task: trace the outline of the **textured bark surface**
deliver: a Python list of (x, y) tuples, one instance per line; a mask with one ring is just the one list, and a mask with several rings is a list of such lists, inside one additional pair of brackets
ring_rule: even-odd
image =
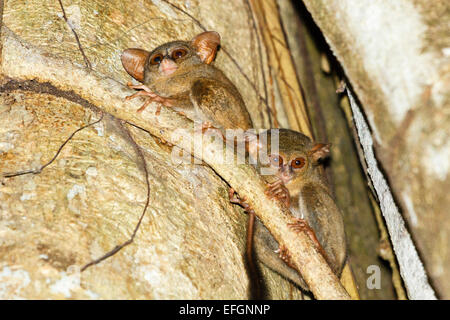
[[(246, 215), (228, 203), (227, 186), (208, 166), (182, 166), (171, 163), (171, 150), (145, 132), (106, 115), (102, 122), (77, 133), (67, 144), (57, 159), (40, 174), (2, 179), (0, 187), (0, 273), (2, 298), (151, 298), (168, 299), (249, 298), (249, 282), (243, 257)], [(0, 129), (0, 172), (8, 172), (36, 168), (48, 161), (74, 130), (99, 118), (98, 110), (88, 107), (99, 106), (120, 118), (139, 121), (133, 103), (126, 109), (117, 107), (105, 93), (105, 83), (122, 98), (131, 92), (122, 86), (130, 79), (121, 66), (119, 57), (122, 50), (129, 47), (151, 48), (173, 39), (188, 39), (202, 31), (202, 27), (220, 32), (223, 42), (216, 63), (239, 88), (257, 127), (269, 127), (269, 110), (261, 101), (262, 83), (260, 59), (254, 59), (255, 36), (252, 32), (248, 9), (241, 1), (191, 1), (177, 5), (188, 14), (162, 1), (133, 1), (126, 4), (122, 1), (92, 1), (88, 2), (62, 1), (64, 14), (58, 1), (4, 1), (1, 46), (2, 83)], [(127, 239), (133, 230), (145, 205), (147, 191), (142, 163), (127, 132), (144, 150), (151, 188), (150, 205), (134, 243), (107, 260), (80, 274), (77, 268), (106, 252)], [(277, 299), (301, 297), (299, 290), (269, 270), (263, 269), (268, 297)], [(58, 84), (58, 88), (43, 83), (49, 80)], [(56, 72), (47, 66), (53, 62)], [(225, 12), (230, 12), (227, 19), (222, 18)], [(162, 114), (162, 122), (169, 119)], [(27, 49), (27, 56), (20, 56)]]
[[(227, 190), (220, 179), (204, 166), (173, 167), (169, 152), (140, 130), (129, 128), (137, 141), (145, 149), (151, 184), (151, 205), (134, 243), (110, 259), (80, 274), (75, 266), (81, 266), (128, 239), (138, 220), (146, 199), (146, 184), (134, 148), (113, 121), (106, 119), (96, 126), (80, 132), (70, 141), (57, 160), (40, 174), (22, 176), (3, 180), (1, 188), (2, 237), (1, 262), (2, 298), (74, 298), (78, 299), (99, 298), (150, 298), (154, 299), (185, 298), (246, 297), (248, 282), (242, 257), (245, 217), (231, 207), (226, 198)], [(3, 94), (2, 106), (7, 109), (2, 112), (2, 135), (13, 135), (8, 141), (15, 147), (3, 154), (2, 172), (33, 168), (51, 158), (65, 138), (73, 131), (94, 117), (91, 111), (64, 99), (49, 95), (18, 91)]]
[[(402, 210), (431, 280), (441, 298), (450, 298), (450, 286), (449, 275), (444, 271), (450, 267), (450, 255), (448, 250), (450, 223), (448, 218), (450, 179), (448, 179), (450, 148), (449, 136), (450, 122), (449, 103), (450, 69), (448, 41), (448, 25), (450, 18), (449, 2), (443, 1), (357, 1), (313, 1), (306, 0), (305, 4), (330, 45), (333, 52), (342, 65), (351, 85), (356, 93), (372, 130), (376, 154), (395, 195), (395, 200)], [(407, 262), (407, 256), (399, 257)]]

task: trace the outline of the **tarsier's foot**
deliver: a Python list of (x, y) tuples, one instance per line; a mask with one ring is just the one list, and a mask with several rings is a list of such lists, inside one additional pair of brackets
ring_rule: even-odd
[(265, 193), (269, 198), (273, 198), (280, 201), (284, 203), (287, 208), (289, 208), (290, 204), (290, 198), (288, 189), (286, 188), (284, 184), (281, 180), (277, 180), (277, 181), (268, 184)]
[(142, 84), (140, 85), (133, 85), (132, 82), (128, 82), (127, 85), (129, 88), (139, 90), (143, 90), (147, 92), (151, 93), (151, 91), (147, 86)]
[[(306, 232), (306, 233), (314, 243), (317, 249), (323, 256), (326, 260), (326, 254), (320, 243), (317, 238), (313, 229), (309, 225), (306, 220), (297, 218), (292, 218), (294, 222), (287, 224), (290, 228), (297, 232)], [(296, 268), (292, 262), (290, 254), (286, 247), (284, 245), (280, 245), (278, 250), (274, 251), (279, 254), (280, 259), (282, 259), (290, 268)]]
[(240, 205), (242, 200), (240, 198), (237, 194), (234, 189), (230, 187), (228, 192), (229, 194), (229, 199), (231, 203), (238, 204)]
[[(126, 84), (128, 87), (133, 89), (140, 90), (132, 95), (126, 97), (125, 100), (130, 100), (135, 98), (141, 96), (147, 97), (147, 99), (144, 103), (137, 111), (137, 112), (141, 112), (152, 102), (156, 102), (160, 103), (165, 106), (169, 107), (173, 106), (174, 100), (175, 99), (166, 98), (162, 97), (157, 94), (153, 92), (145, 85), (134, 85), (130, 82)], [(159, 115), (161, 109), (159, 105), (156, 110), (155, 115)]]
[(325, 259), (327, 259), (326, 253), (325, 252), (322, 246), (317, 238), (315, 233), (313, 229), (311, 228), (306, 220), (298, 218), (293, 218), (293, 222), (288, 224), (289, 227), (293, 230), (297, 232), (305, 232), (313, 242), (317, 250), (322, 254)]
[(229, 198), (230, 202), (242, 206), (247, 213), (252, 212), (253, 212), (253, 210), (248, 203), (244, 202), (246, 201), (246, 198), (244, 197), (240, 198), (234, 190), (235, 189), (231, 188), (229, 190)]

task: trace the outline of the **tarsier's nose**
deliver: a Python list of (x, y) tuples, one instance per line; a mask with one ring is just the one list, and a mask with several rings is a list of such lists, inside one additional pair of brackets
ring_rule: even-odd
[(178, 67), (177, 65), (172, 59), (168, 58), (165, 57), (160, 64), (159, 69), (159, 70), (162, 74), (166, 76), (170, 75), (176, 71)]
[(281, 169), (280, 170), (281, 172), (280, 177), (285, 184), (291, 180), (292, 176), (290, 171), (290, 167), (287, 165), (283, 165)]

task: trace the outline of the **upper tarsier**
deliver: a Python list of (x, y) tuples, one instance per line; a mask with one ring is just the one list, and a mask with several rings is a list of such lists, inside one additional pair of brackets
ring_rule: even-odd
[(205, 32), (196, 36), (190, 41), (175, 41), (164, 44), (150, 52), (140, 49), (126, 49), (122, 55), (122, 63), (126, 71), (134, 78), (144, 84), (135, 86), (128, 85), (132, 88), (141, 90), (127, 99), (139, 96), (149, 97), (139, 111), (143, 111), (151, 101), (155, 101), (182, 113), (192, 120), (202, 121), (206, 127), (211, 126), (229, 129), (248, 129), (252, 127), (252, 122), (243, 100), (238, 90), (222, 72), (211, 64), (215, 57), (221, 39), (217, 32)]

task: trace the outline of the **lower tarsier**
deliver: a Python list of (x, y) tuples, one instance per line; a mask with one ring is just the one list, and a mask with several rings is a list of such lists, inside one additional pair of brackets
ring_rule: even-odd
[[(211, 31), (199, 34), (190, 41), (175, 41), (163, 44), (150, 52), (140, 49), (128, 49), (123, 52), (121, 59), (125, 70), (134, 78), (143, 84), (137, 85), (127, 84), (131, 88), (139, 90), (126, 100), (141, 96), (147, 99), (138, 112), (143, 112), (149, 103), (156, 102), (173, 109), (192, 120), (203, 122), (202, 130), (208, 129), (219, 130), (223, 136), (223, 129), (249, 129), (253, 127), (251, 119), (239, 91), (223, 73), (212, 65), (220, 43), (220, 35), (216, 32)], [(273, 170), (273, 174), (265, 176), (268, 183), (266, 195), (283, 203), (292, 212), (292, 222), (289, 226), (299, 232), (306, 232), (337, 276), (341, 274), (346, 258), (346, 246), (343, 219), (321, 174), (320, 163), (329, 153), (329, 144), (314, 144), (306, 135), (287, 129), (279, 129), (279, 153), (268, 155), (269, 163), (255, 162), (258, 171), (264, 168)], [(254, 242), (256, 257), (269, 267), (307, 291), (308, 287), (297, 271), (292, 268), (289, 253), (284, 247), (280, 247), (269, 231), (259, 220), (255, 220), (255, 215), (251, 207), (230, 188), (229, 195), (230, 201), (242, 206), (249, 215), (247, 247), (247, 255), (251, 273), (255, 271), (252, 260), (252, 247)], [(258, 152), (261, 148), (261, 134), (246, 137), (246, 149), (248, 157), (258, 159)], [(131, 238), (125, 243), (116, 247), (102, 257), (85, 265), (81, 270), (98, 263), (113, 255), (122, 248), (132, 242), (141, 221), (142, 216)], [(273, 131), (269, 130), (265, 133), (267, 137), (267, 150), (271, 150), (270, 137)], [(32, 171), (19, 173), (38, 173)], [(158, 108), (155, 117), (160, 112)]]

